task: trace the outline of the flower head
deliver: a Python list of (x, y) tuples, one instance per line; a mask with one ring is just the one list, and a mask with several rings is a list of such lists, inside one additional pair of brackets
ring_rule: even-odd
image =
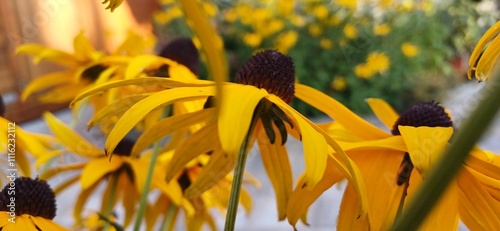
[(498, 63), (500, 53), (499, 51), (500, 41), (500, 37), (497, 35), (500, 31), (500, 21), (499, 21), (486, 31), (486, 32), (481, 38), (474, 49), (470, 57), (469, 62), (468, 79), (472, 78), (473, 76), (480, 81), (486, 80), (492, 73)]
[(410, 43), (403, 43), (401, 47), (401, 50), (403, 54), (407, 57), (413, 57), (419, 54), (419, 48), (417, 46)]
[(56, 204), (55, 195), (51, 188), (46, 181), (38, 179), (33, 179), (24, 177), (20, 177), (13, 180), (0, 191), (0, 211), (5, 211), (0, 214), (2, 221), (0, 224), (0, 229), (5, 231), (14, 230), (39, 230), (43, 231), (56, 230), (67, 230), (52, 221), (52, 220), (56, 215)]
[(390, 26), (386, 23), (384, 23), (380, 24), (374, 25), (373, 31), (375, 35), (384, 36), (388, 34), (391, 30)]
[(353, 39), (357, 37), (357, 30), (355, 26), (351, 24), (350, 25), (349, 23), (344, 26), (343, 32), (345, 36), (346, 37), (350, 39)]

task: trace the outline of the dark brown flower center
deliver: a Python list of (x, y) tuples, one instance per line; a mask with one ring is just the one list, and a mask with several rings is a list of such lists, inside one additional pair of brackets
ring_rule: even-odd
[(107, 66), (99, 64), (92, 66), (84, 70), (81, 75), (83, 78), (88, 80), (91, 82), (93, 82), (97, 80), (102, 72), (108, 68), (108, 66)]
[(291, 103), (294, 96), (295, 73), (293, 61), (290, 57), (282, 54), (275, 50), (264, 50), (266, 51), (259, 52), (252, 56), (238, 71), (235, 78), (235, 82), (242, 84), (255, 86), (259, 88), (265, 88), (268, 92), (278, 96), (287, 103)]
[[(201, 65), (198, 50), (190, 38), (179, 38), (174, 40), (169, 43), (160, 51), (159, 56), (167, 58), (177, 62), (187, 67), (190, 71), (196, 75), (199, 75), (199, 70)], [(163, 65), (155, 72), (157, 73), (152, 73), (153, 76), (168, 77), (168, 65)]]
[(392, 131), (392, 135), (401, 135), (398, 127), (399, 125), (408, 126), (418, 127), (422, 126), (435, 127), (451, 127), (453, 124), (450, 117), (445, 111), (445, 109), (435, 102), (424, 102), (412, 105), (409, 109), (402, 113), (394, 125)]
[(113, 152), (113, 155), (126, 156), (130, 156), (131, 154), (131, 152), (135, 143), (136, 142), (128, 138), (124, 138), (119, 142)]
[(0, 94), (0, 117), (4, 117), (5, 113), (5, 104), (3, 100), (3, 98)]
[(33, 179), (25, 177), (21, 177), (7, 183), (0, 193), (0, 211), (14, 212), (18, 216), (24, 214), (28, 214), (32, 216), (38, 216), (52, 220), (56, 214), (56, 204), (55, 195), (51, 188), (46, 181), (38, 179)]

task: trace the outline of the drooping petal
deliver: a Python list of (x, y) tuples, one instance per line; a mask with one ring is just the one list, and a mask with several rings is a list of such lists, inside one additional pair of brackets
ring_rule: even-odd
[(465, 162), (465, 165), (479, 172), (484, 175), (494, 179), (500, 180), (500, 165), (499, 158), (495, 155), (491, 157), (489, 157), (493, 159), (485, 158), (482, 153), (487, 154), (485, 151), (476, 149), (471, 152), (468, 158)]
[(77, 225), (82, 223), (82, 212), (83, 208), (87, 202), (90, 195), (94, 192), (98, 185), (99, 184), (94, 184), (89, 187), (90, 188), (84, 189), (82, 189), (82, 190), (79, 194), (74, 206), (73, 215), (75, 219), (75, 222)]
[(176, 115), (166, 118), (162, 120), (150, 128), (144, 131), (142, 135), (138, 139), (135, 144), (132, 150), (132, 156), (136, 156), (143, 150), (148, 147), (155, 142), (168, 135), (179, 130), (179, 129), (186, 128), (194, 124), (201, 123), (209, 123), (213, 122), (215, 118), (214, 114), (215, 112), (215, 108), (210, 108), (186, 114)]
[(175, 79), (188, 79), (192, 80), (197, 79), (196, 75), (191, 72), (188, 68), (183, 65), (179, 64), (175, 64), (177, 65), (173, 65), (169, 66), (168, 73), (169, 73), (169, 77)]
[[(37, 169), (41, 167), (41, 166), (54, 158), (59, 156), (68, 151), (65, 150), (56, 150), (45, 153), (44, 155), (42, 155), (37, 157), (36, 161), (35, 166)], [(18, 158), (20, 158), (16, 156), (16, 160)]]
[(64, 71), (60, 72), (55, 72), (40, 76), (36, 78), (29, 82), (29, 83), (23, 91), (21, 96), (21, 100), (24, 101), (31, 95), (36, 92), (44, 90), (48, 90), (46, 89), (62, 84), (66, 84), (70, 82), (71, 80), (72, 71)]
[(147, 55), (140, 55), (133, 58), (127, 66), (124, 76), (125, 79), (130, 79), (138, 77), (140, 73), (143, 73), (144, 69), (145, 69), (153, 65), (167, 64), (168, 65), (178, 65), (173, 61), (169, 59), (158, 56), (146, 54)]
[[(281, 136), (277, 136), (274, 144), (271, 144), (269, 139), (262, 128), (257, 135), (257, 139), (259, 147), (260, 155), (266, 171), (269, 177), (274, 189), (276, 197), (278, 212), (278, 217), (280, 221), (286, 218), (287, 206), (292, 190), (292, 171), (290, 166), (290, 162), (288, 158), (288, 153), (285, 146), (281, 144)], [(276, 127), (274, 126), (274, 129), (276, 133)]]
[(354, 134), (363, 139), (370, 139), (385, 138), (391, 136), (358, 116), (336, 100), (313, 88), (300, 84), (295, 84), (295, 96), (312, 106), (323, 112), (348, 129)]
[(256, 107), (260, 100), (268, 94), (264, 89), (259, 89), (253, 86), (245, 85), (228, 85), (224, 87), (224, 94), (225, 94), (231, 97), (225, 97), (221, 100), (221, 104), (218, 121), (218, 131), (223, 150), (232, 158), (236, 161), (236, 156), (243, 141), (248, 132), (249, 127)]
[(79, 60), (84, 61), (90, 61), (90, 59), (96, 51), (95, 50), (93, 46), (89, 40), (82, 31), (74, 38), (73, 43), (73, 44), (75, 55)]
[(399, 125), (399, 130), (408, 148), (408, 152), (415, 167), (425, 177), (425, 175), (430, 166), (436, 162), (440, 157), (450, 138), (453, 133), (453, 127), (421, 127), (403, 126)]
[(500, 202), (491, 197), (485, 189), (474, 177), (467, 168), (462, 168), (462, 170), (458, 173), (457, 182), (459, 189), (459, 207), (458, 207), (461, 220), (472, 230), (496, 230), (500, 225), (500, 216), (498, 212), (500, 209)]
[(106, 141), (105, 146), (106, 153), (111, 153), (117, 145), (129, 131), (149, 113), (153, 110), (166, 106), (178, 100), (186, 100), (209, 96), (215, 94), (213, 87), (187, 87), (183, 88), (178, 88), (170, 89), (158, 92), (151, 95), (135, 104), (128, 110), (124, 114), (118, 121), (109, 135)]
[(169, 166), (166, 177), (167, 181), (169, 181), (190, 161), (196, 157), (207, 152), (215, 150), (219, 145), (219, 138), (217, 134), (217, 124), (214, 120), (214, 122), (208, 124), (203, 128), (191, 135), (176, 149)]
[(457, 183), (453, 180), (437, 202), (424, 220), (418, 230), (428, 231), (441, 230), (457, 230), (459, 217), (458, 215), (459, 199)]
[(492, 177), (490, 177), (480, 172), (482, 170), (476, 171), (476, 170), (472, 168), (466, 167), (469, 172), (473, 174), (473, 175), (484, 187), (488, 192), (495, 200), (500, 201), (500, 179), (496, 179)]
[(334, 163), (332, 158), (327, 158), (327, 164), (326, 169), (323, 177), (320, 182), (310, 190), (300, 186), (304, 184), (303, 175), (298, 179), (297, 186), (293, 191), (291, 195), (289, 200), (286, 214), (289, 222), (294, 227), (300, 218), (306, 214), (308, 209), (311, 205), (323, 192), (331, 187), (336, 183), (345, 178), (344, 174), (340, 171), (338, 169)]
[(66, 172), (66, 171), (77, 170), (84, 168), (84, 167), (87, 163), (85, 161), (84, 163), (68, 164), (51, 168), (51, 169), (44, 172), (40, 175), (40, 179), (48, 180), (49, 179), (58, 174)]
[[(489, 29), (486, 32), (481, 38), (475, 47), (470, 57), (469, 61), (469, 65), (468, 78), (470, 79), (472, 78), (471, 74), (472, 76), (471, 70), (474, 70), (473, 66), (474, 67), (478, 59), (479, 59), (484, 48), (500, 31), (500, 20), (496, 23)], [(474, 76), (480, 80), (481, 80), (478, 75)], [(480, 57), (483, 58), (485, 57)]]
[(398, 114), (388, 103), (381, 99), (375, 98), (368, 98), (366, 101), (370, 107), (371, 109), (380, 121), (390, 130), (392, 130), (394, 125), (396, 122), (399, 116)]
[[(119, 188), (118, 190), (122, 191), (122, 199), (121, 199), (125, 212), (124, 222), (124, 226), (127, 227), (130, 223), (131, 222), (136, 209), (136, 204), (138, 200), (139, 202), (139, 194), (132, 181), (131, 180), (127, 175), (128, 174), (120, 174), (119, 179), (118, 186), (119, 184)], [(134, 171), (135, 173), (135, 168)]]
[(81, 63), (72, 55), (68, 53), (61, 51), (53, 49), (37, 44), (23, 44), (16, 49), (16, 54), (26, 54), (35, 56), (34, 62), (37, 64), (42, 60), (46, 60), (52, 62), (62, 65), (66, 67), (78, 67)]
[(39, 217), (31, 216), (29, 217), (38, 228), (42, 231), (50, 230), (51, 231), (65, 231), (69, 230), (60, 225), (56, 223), (51, 220), (46, 219), (42, 217)]
[(379, 150), (361, 150), (357, 151), (350, 151), (349, 155), (358, 166), (362, 174), (366, 188), (369, 206), (368, 219), (362, 217), (357, 193), (350, 183), (345, 190), (340, 209), (338, 224), (338, 230), (386, 230), (392, 223), (397, 211), (402, 193), (403, 187), (396, 184), (397, 175), (404, 153), (399, 151)]
[(374, 149), (378, 148), (385, 149), (397, 150), (406, 152), (407, 150), (406, 144), (404, 142), (403, 138), (400, 136), (392, 136), (390, 137), (376, 140), (358, 141), (354, 142), (350, 142), (338, 141), (338, 143), (344, 151), (355, 150), (370, 149)]
[(134, 186), (135, 185), (136, 186), (136, 190), (141, 194), (144, 189), (144, 187), (147, 176), (147, 171), (143, 171), (149, 167), (149, 163), (148, 159), (142, 158), (136, 159), (132, 159), (127, 157), (123, 159), (129, 164), (133, 171)]
[(81, 183), (82, 189), (86, 189), (94, 184), (101, 179), (107, 174), (116, 170), (123, 165), (123, 158), (114, 158), (110, 161), (106, 158), (97, 158), (89, 161), (84, 168), (81, 175)]
[(118, 99), (110, 104), (109, 104), (95, 114), (93, 118), (89, 121), (87, 126), (90, 127), (94, 126), (95, 124), (99, 124), (104, 120), (108, 119), (114, 116), (120, 116), (128, 110), (134, 104), (150, 95), (151, 94), (136, 94), (138, 95), (134, 95), (128, 96)]
[(23, 214), (19, 216), (16, 216), (15, 221), (15, 223), (8, 223), (6, 226), (2, 227), (2, 231), (18, 231), (22, 230), (31, 231), (36, 231), (36, 229), (35, 225), (31, 220), (29, 217), (32, 216), (27, 214)]
[(497, 64), (500, 54), (499, 49), (500, 51), (500, 37), (497, 37), (492, 40), (488, 46), (484, 51), (479, 59), (479, 61), (477, 64), (475, 72), (476, 78), (477, 78), (481, 81), (483, 81), (487, 79), (491, 75), (494, 70), (495, 64)]
[(43, 115), (49, 128), (54, 135), (58, 138), (58, 140), (62, 143), (72, 151), (79, 155), (87, 157), (93, 157), (102, 156), (103, 152), (98, 148), (89, 142), (84, 138), (78, 134), (72, 129), (68, 126), (62, 122), (49, 112), (45, 112)]

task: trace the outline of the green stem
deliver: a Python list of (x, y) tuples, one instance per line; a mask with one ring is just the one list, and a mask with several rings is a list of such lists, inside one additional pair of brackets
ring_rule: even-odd
[[(147, 171), (147, 175), (146, 179), (140, 198), (139, 206), (135, 221), (134, 227), (133, 231), (139, 231), (140, 227), (141, 227), (142, 219), (146, 211), (147, 205), (147, 200), (152, 181), (154, 170), (155, 164), (160, 151), (161, 141), (156, 141), (153, 146), (153, 150), (150, 158), (150, 162)], [(170, 109), (170, 107), (166, 107), (163, 111), (161, 118), (164, 118), (169, 113)]]
[[(111, 180), (111, 186), (110, 190), (104, 210), (104, 212), (103, 216), (109, 219), (109, 220), (113, 220), (110, 217), (112, 213), (112, 210), (114, 203), (116, 195), (116, 192), (120, 171), (116, 172), (110, 176)], [(103, 231), (105, 231), (109, 230), (110, 224), (109, 222), (105, 222), (103, 229)]]
[(174, 220), (175, 214), (177, 207), (176, 205), (172, 204), (172, 202), (171, 201), (168, 209), (167, 214), (166, 214), (160, 229), (159, 230), (163, 231), (167, 231), (169, 227), (171, 227)]
[(254, 114), (245, 138), (244, 139), (239, 151), (237, 158), (237, 161), (235, 166), (233, 179), (231, 188), (230, 195), (226, 217), (225, 226), (224, 231), (232, 231), (234, 230), (239, 200), (246, 160), (248, 147), (255, 127), (258, 119), (265, 105), (264, 101), (261, 101), (257, 106), (254, 112)]
[(433, 206), (439, 199), (442, 194), (463, 164), (472, 148), (482, 135), (496, 114), (500, 106), (498, 99), (500, 99), (500, 72), (496, 71), (496, 74), (490, 78), (487, 88), (484, 93), (483, 98), (479, 103), (478, 106), (465, 122), (453, 139), (451, 146), (445, 152), (436, 164), (430, 170), (426, 179), (422, 184), (415, 196), (410, 202), (407, 209), (403, 213), (400, 218), (396, 220), (390, 230), (396, 231), (403, 230), (416, 230), (431, 210)]

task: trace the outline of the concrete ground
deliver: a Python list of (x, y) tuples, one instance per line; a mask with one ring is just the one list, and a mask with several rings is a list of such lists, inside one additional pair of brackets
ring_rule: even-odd
[[(286, 221), (278, 222), (276, 208), (274, 192), (258, 155), (258, 150), (254, 147), (252, 150), (247, 162), (247, 170), (261, 181), (262, 185), (261, 189), (251, 188), (249, 190), (254, 199), (254, 208), (252, 213), (246, 215), (242, 209), (237, 217), (236, 226), (236, 230), (260, 230), (264, 231), (269, 230), (293, 230), (291, 226)], [(300, 224), (296, 227), (300, 230), (313, 230), (317, 231), (326, 230), (334, 230), (336, 226), (339, 207), (343, 189), (345, 182), (338, 186), (334, 186), (323, 194), (312, 206), (309, 210), (308, 216), (310, 225), (307, 226)], [(460, 125), (477, 104), (485, 84), (483, 83), (479, 84), (471, 81), (467, 83), (449, 91), (447, 95), (441, 103), (451, 110), (454, 116), (454, 121), (456, 125)], [(73, 187), (61, 194), (58, 199), (58, 214), (54, 220), (68, 227), (72, 224), (72, 208), (75, 197), (79, 191), (78, 187)], [(497, 115), (497, 119), (491, 124), (490, 128), (478, 144), (483, 148), (500, 154), (500, 117)], [(304, 169), (303, 165), (302, 146), (300, 142), (291, 139), (286, 145), (290, 154), (290, 159), (295, 180)], [(36, 120), (20, 125), (25, 129), (31, 131), (44, 133), (48, 132), (47, 128), (42, 120)], [(69, 122), (71, 118), (69, 111), (63, 111), (55, 114), (65, 122)], [(98, 197), (92, 197), (89, 201), (88, 208), (97, 208), (100, 204)], [(222, 228), (224, 224), (224, 218), (219, 213), (220, 217), (217, 221), (218, 226)], [(379, 124), (373, 117), (367, 116), (369, 120)], [(329, 120), (326, 118), (318, 118), (322, 121)], [(58, 179), (54, 179), (52, 183), (57, 183)], [(85, 129), (77, 127), (78, 130), (84, 131)], [(468, 230), (461, 226), (460, 230)], [(180, 226), (177, 230), (184, 230)]]

